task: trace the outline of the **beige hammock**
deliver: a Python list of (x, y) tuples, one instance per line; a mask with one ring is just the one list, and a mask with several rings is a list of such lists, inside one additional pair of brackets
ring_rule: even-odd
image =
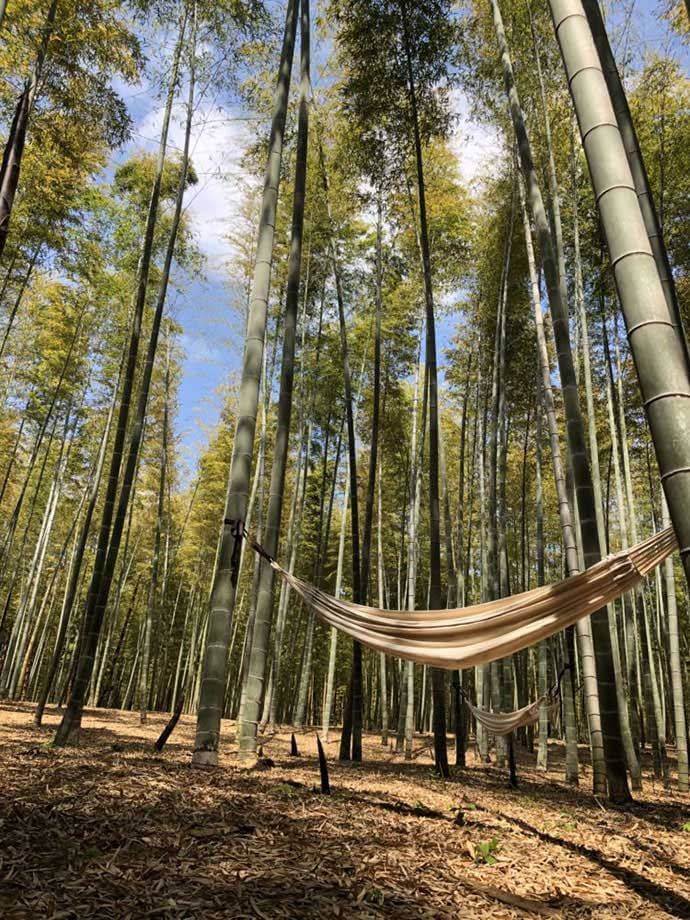
[(493, 712), (476, 707), (465, 697), (465, 703), (467, 707), (478, 722), (491, 733), (495, 735), (507, 735), (519, 728), (534, 724), (539, 720), (539, 711), (542, 704), (551, 698), (547, 695), (541, 697), (534, 702), (520, 709), (510, 712)]
[[(677, 545), (673, 530), (669, 528), (629, 549), (607, 557), (583, 572), (553, 585), (541, 587), (502, 599), (465, 608), (449, 610), (390, 611), (360, 605), (335, 598), (289, 573), (267, 555), (263, 548), (248, 538), (250, 545), (268, 560), (275, 570), (302, 598), (319, 619), (345, 633), (369, 648), (398, 657), (446, 669), (465, 668), (502, 658), (541, 641), (595, 612), (631, 590), (651, 571), (673, 552)], [(525, 710), (502, 715), (482, 712), (482, 718), (488, 715), (514, 717)], [(539, 701), (526, 708), (538, 707)]]

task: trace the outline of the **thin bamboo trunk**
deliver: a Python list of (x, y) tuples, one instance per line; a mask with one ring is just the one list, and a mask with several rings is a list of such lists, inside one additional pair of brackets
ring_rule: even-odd
[[(27, 513), (21, 541), (15, 558), (22, 560), (24, 556), (33, 518), (37, 507), (44, 476), (46, 471), (57, 426), (58, 419), (56, 415), (48, 440)], [(13, 566), (2, 615), (0, 619), (0, 635), (11, 607), (14, 590), (23, 573), (22, 566)], [(12, 519), (5, 544), (5, 555), (9, 557), (9, 552), (12, 546), (18, 518)], [(28, 486), (30, 473), (26, 474), (23, 492)], [(19, 624), (16, 620), (13, 629), (13, 636)], [(15, 507), (19, 506), (21, 499), (21, 495)], [(9, 657), (8, 653), (5, 658)]]
[[(383, 542), (382, 511), (382, 463), (378, 469), (377, 486), (377, 568), (378, 602), (380, 610), (385, 608), (384, 587), (384, 565)], [(389, 722), (387, 667), (387, 659), (384, 653), (379, 654), (379, 683), (381, 726), (381, 739), (384, 746), (388, 744)]]
[[(411, 611), (416, 608), (417, 567), (418, 557), (417, 535), (421, 503), (422, 467), (424, 448), (424, 434), (427, 410), (427, 391), (425, 385), (422, 410), (420, 443), (418, 448), (418, 418), (419, 396), (422, 377), (421, 342), (420, 340), (420, 352), (415, 379), (412, 404), (412, 422), (410, 452), (410, 476), (408, 492), (409, 496), (407, 547), (407, 608)], [(403, 732), (398, 734), (398, 751), (403, 744), (406, 759), (411, 759), (414, 729), (414, 661), (406, 661), (403, 665), (404, 671), (400, 724)]]
[[(143, 317), (154, 245), (154, 237), (158, 215), (169, 128), (187, 20), (187, 11), (185, 6), (178, 33), (160, 138), (157, 164), (149, 202), (138, 268), (133, 312), (118, 415), (92, 577), (87, 597), (80, 654), (68, 705), (55, 737), (55, 746), (64, 746), (80, 728), (83, 706), (92, 676), (96, 651), (119, 545), (113, 526), (113, 518), (132, 400)], [(122, 528), (126, 509), (122, 514), (120, 500), (115, 521)], [(143, 380), (140, 395), (146, 388)], [(129, 456), (126, 469), (131, 468)], [(135, 455), (132, 468), (137, 464)]]
[(382, 210), (381, 193), (379, 189), (377, 201), (376, 259), (375, 302), (374, 355), (372, 405), (372, 422), (370, 442), (368, 479), (365, 508), (364, 527), (361, 546), (361, 579), (362, 601), (368, 604), (370, 597), (370, 580), (374, 508), (378, 467), (381, 390), (381, 325), (383, 305), (382, 300)]
[[(566, 478), (561, 452), (557, 418), (551, 378), (551, 371), (542, 313), (540, 287), (536, 267), (531, 228), (527, 211), (523, 185), (521, 181), (519, 185), (530, 285), (530, 293), (534, 315), (540, 371), (540, 388), (547, 420), (552, 462), (565, 560), (566, 575), (571, 576), (579, 573), (579, 561), (571, 507), (567, 492)], [(564, 692), (563, 696), (565, 720), (566, 748), (565, 768), (567, 781), (576, 785), (579, 781), (577, 734), (573, 690), (572, 658), (571, 668), (564, 673)], [(592, 761), (601, 770), (603, 766), (603, 747), (596, 720), (596, 709), (590, 714), (590, 726), (592, 746)], [(581, 643), (591, 645), (591, 634), (587, 628), (579, 626), (578, 633)], [(592, 681), (597, 676), (590, 673), (586, 699), (592, 697)], [(571, 642), (566, 639), (566, 648), (570, 648)], [(586, 660), (592, 661), (591, 653)]]
[[(330, 432), (330, 416), (326, 428), (326, 435), (324, 440), (321, 484), (319, 489), (320, 503), (318, 518), (317, 551), (314, 567), (313, 583), (320, 588), (322, 578), (324, 558), (328, 543), (334, 498), (335, 478), (339, 461), (340, 439), (338, 439), (334, 468), (333, 486), (330, 491), (329, 505), (325, 529), (324, 525), (324, 511), (328, 465), (328, 451)], [(312, 674), (312, 662), (315, 622), (313, 611), (307, 610), (307, 625), (299, 679), (298, 694), (294, 721), (295, 727), (302, 728), (307, 717), (308, 696)]]
[[(334, 681), (337, 645), (337, 631), (333, 626), (330, 632), (329, 655), (321, 737), (324, 744), (328, 742), (328, 735), (333, 706)], [(347, 527), (347, 518), (349, 503), (349, 493), (351, 481), (349, 474), (346, 470), (345, 485), (341, 510), (341, 522), (334, 592), (336, 599), (341, 597), (345, 552), (345, 546)]]
[[(538, 391), (536, 413), (535, 444), (535, 508), (536, 522), (535, 537), (537, 586), (542, 586), (545, 582), (544, 523), (542, 472), (542, 449), (543, 385), (539, 378), (537, 384)], [(548, 706), (546, 700), (539, 708), (539, 726), (537, 764), (537, 770), (548, 771), (548, 739), (549, 729)], [(537, 682), (539, 697), (547, 693), (548, 679), (548, 641), (542, 640), (538, 647), (538, 673)], [(576, 762), (574, 773), (578, 772)]]
[[(688, 743), (680, 644), (679, 623), (673, 560), (669, 557), (664, 564), (664, 578), (666, 593), (666, 603), (669, 661), (671, 679), (673, 718), (677, 754), (678, 776), (678, 788), (684, 792), (688, 790)], [(662, 526), (667, 527), (670, 522), (666, 501), (662, 494)]]
[(3, 357), (8, 340), (13, 327), (16, 316), (26, 291), (38, 257), (41, 249), (40, 245), (34, 249), (29, 260), (28, 266), (14, 301), (12, 309), (10, 313), (0, 347), (0, 359)]
[[(406, 63), (411, 122), (414, 143), (419, 213), (419, 232), (421, 247), (424, 282), (426, 325), (426, 367), (428, 379), (429, 419), (429, 521), (430, 609), (442, 609), (439, 483), (439, 418), (435, 318), (430, 245), (428, 230), (422, 145), (417, 108), (416, 88), (412, 60), (412, 40), (409, 30), (407, 0), (400, 0), (403, 30), (403, 41)], [(447, 750), (445, 700), (445, 673), (434, 667), (431, 674), (433, 693), (433, 724), (435, 763), (437, 772), (444, 778), (450, 777)]]
[[(504, 530), (499, 527), (500, 509), (502, 505), (501, 480), (504, 452), (505, 378), (505, 339), (508, 283), (512, 251), (513, 232), (516, 207), (514, 186), (511, 192), (510, 213), (505, 235), (494, 338), (490, 403), (491, 407), (487, 437), (488, 513), (487, 542), (487, 558), (489, 599), (495, 600), (502, 596), (504, 585), (502, 579), (502, 555)], [(490, 664), (492, 708), (499, 710), (503, 708), (502, 690), (504, 661), (497, 661)], [(497, 736), (495, 740), (498, 767), (504, 767), (507, 750), (505, 736)]]
[(40, 557), (31, 578), (33, 582), (33, 590), (27, 600), (25, 616), (28, 624), (33, 620), (33, 629), (31, 637), (23, 650), (19, 649), (17, 655), (17, 668), (10, 685), (10, 696), (14, 698), (22, 694), (29, 665), (34, 657), (36, 640), (46, 604), (63, 564), (68, 547), (77, 524), (80, 506), (61, 549), (58, 559), (51, 576), (37, 615), (33, 616), (37, 595), (59, 501), (62, 493), (69, 457), (74, 440), (74, 425), (67, 448), (64, 440), (56, 467), (56, 471), (45, 513), (45, 519), (42, 528)]
[[(330, 232), (329, 247), (335, 283), (342, 359), (346, 410), (348, 455), (348, 472), (350, 479), (350, 499), (352, 546), (352, 595), (355, 602), (362, 603), (361, 561), (360, 549), (358, 489), (357, 484), (356, 443), (351, 374), (350, 370), (345, 315), (345, 302), (330, 199), (330, 187), (322, 143), (319, 136), (318, 150)], [(361, 760), (362, 699), (362, 652), (360, 644), (354, 641), (351, 680), (345, 704), (339, 754), (341, 760)]]
[[(170, 333), (168, 328), (165, 372), (161, 454), (161, 462), (153, 550), (151, 561), (151, 574), (146, 609), (138, 691), (139, 695), (140, 723), (144, 724), (147, 720), (147, 711), (149, 706), (151, 690), (150, 677), (150, 656), (152, 635), (158, 602), (158, 585), (160, 565), (162, 532), (164, 523), (166, 482), (168, 459), (169, 395), (170, 389)], [(192, 120), (190, 114), (188, 123)], [(184, 156), (186, 162), (187, 151)]]
[(27, 416), (25, 411), (22, 415), (20, 423), (8, 462), (0, 489), (0, 506), (1, 506), (14, 466), (22, 439), (23, 432)]
[[(60, 375), (51, 396), (51, 400), (34, 442), (22, 485), (9, 520), (0, 553), (0, 562), (3, 574), (7, 559), (34, 468), (37, 461), (44, 438), (51, 421), (53, 421), (53, 428), (49, 440), (48, 453), (58, 418), (53, 419), (53, 413), (57, 405), (66, 378), (71, 365), (75, 347), (81, 333), (84, 310), (82, 309), (79, 317), (60, 371)], [(0, 624), (1, 629), (5, 619)]]
[[(305, 486), (308, 473), (308, 460), (302, 447), (302, 436), (297, 440), (300, 445), (298, 462), (286, 542), (286, 550), (288, 554), (288, 571), (293, 574), (296, 561), (305, 496)], [(283, 581), (280, 591), (274, 638), (273, 665), (273, 689), (269, 714), (269, 724), (276, 725), (278, 721), (278, 705), (282, 667), (283, 636), (288, 603), (290, 594), (287, 583)]]

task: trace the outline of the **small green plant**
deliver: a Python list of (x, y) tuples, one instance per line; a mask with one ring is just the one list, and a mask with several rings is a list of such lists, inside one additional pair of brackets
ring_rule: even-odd
[(365, 900), (369, 903), (374, 904), (380, 907), (383, 907), (385, 902), (385, 897), (384, 892), (374, 887), (375, 888), (368, 889), (365, 896)]
[(687, 822), (686, 822), (682, 825), (681, 830), (685, 832), (690, 832), (690, 821), (689, 821)]
[(87, 846), (81, 854), (85, 860), (96, 860), (102, 858), (103, 854), (97, 847), (91, 846)]
[(495, 855), (500, 849), (498, 838), (494, 837), (487, 841), (482, 841), (477, 844), (475, 848), (475, 862), (491, 866), (497, 863)]

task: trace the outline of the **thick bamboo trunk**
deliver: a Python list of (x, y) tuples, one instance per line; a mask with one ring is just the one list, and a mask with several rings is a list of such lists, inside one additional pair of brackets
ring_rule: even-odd
[(690, 502), (690, 439), (684, 435), (690, 430), (690, 384), (685, 349), (666, 299), (640, 208), (624, 145), (590, 29), (580, 0), (550, 0), (550, 7), (572, 94), (615, 280), (636, 367), (670, 513), (680, 546), (686, 576), (690, 576), (690, 518), (687, 513)]
[(245, 521), (259, 397), (259, 384), (266, 324), (284, 133), (297, 22), (297, 1), (289, 0), (275, 96), (257, 242), (256, 262), (249, 314), (239, 398), (238, 422), (235, 434), (219, 558), (213, 585), (200, 686), (200, 699), (193, 762), (199, 765), (216, 765), (226, 681), (226, 667), (238, 575), (238, 566)]
[[(690, 571), (686, 547), (690, 546), (690, 521), (686, 513), (690, 491), (690, 451), (687, 438), (676, 436), (690, 427), (690, 384), (685, 343), (677, 328), (678, 319), (669, 296), (668, 284), (664, 290), (664, 271), (652, 240), (654, 233), (641, 210), (640, 193), (646, 194), (630, 169), (630, 149), (626, 150), (625, 135), (617, 118), (624, 95), (620, 85), (616, 112), (610, 96), (610, 67), (608, 86), (581, 0), (570, 0), (567, 4), (552, 1), (551, 10), (571, 89), (619, 295), (664, 487), (687, 575)], [(604, 51), (600, 29), (598, 45), (600, 52)]]
[[(567, 425), (568, 447), (574, 478), (585, 563), (588, 567), (600, 560), (594, 497), (570, 341), (565, 293), (562, 287), (551, 233), (533, 161), (530, 143), (516, 87), (498, 0), (492, 0), (495, 29), (501, 54), (505, 84), (529, 206), (537, 233), (553, 322)], [(594, 767), (594, 791), (603, 795), (608, 780), (608, 794), (612, 800), (622, 802), (630, 799), (617, 703), (614, 668), (607, 611), (603, 610), (592, 614), (591, 621), (594, 646), (602, 738), (606, 765), (605, 775)], [(590, 717), (590, 732), (596, 736), (597, 726)], [(595, 688), (591, 689), (590, 714), (593, 708)]]
[(0, 169), (0, 258), (2, 258), (7, 240), (14, 201), (19, 182), (29, 120), (36, 98), (48, 51), (48, 47), (54, 31), (58, 0), (52, 0), (43, 25), (41, 41), (32, 71), (18, 99), (5, 148)]
[[(264, 541), (267, 552), (272, 556), (277, 556), (282, 514), (285, 477), (288, 455), (293, 396), (294, 362), (301, 269), (307, 166), (309, 69), (310, 65), (309, 44), (310, 31), (309, 0), (301, 0), (300, 9), (301, 76), (291, 238), (283, 335), (283, 345), (277, 428), (269, 494), (265, 536)], [(240, 758), (251, 761), (256, 757), (256, 741), (268, 654), (268, 645), (272, 619), (274, 570), (261, 559), (258, 593), (247, 680), (245, 705), (239, 729)]]
[(587, 18), (623, 143), (646, 232), (672, 320), (680, 336), (687, 360), (688, 350), (673, 275), (663, 237), (663, 232), (649, 184), (647, 173), (623, 85), (609, 41), (598, 0), (582, 0), (582, 7)]

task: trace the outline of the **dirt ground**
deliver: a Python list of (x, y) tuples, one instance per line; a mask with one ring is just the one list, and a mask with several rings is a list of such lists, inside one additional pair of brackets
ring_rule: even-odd
[(189, 764), (194, 720), (185, 716), (162, 755), (151, 748), (168, 717), (155, 713), (143, 727), (135, 713), (89, 709), (79, 747), (57, 750), (48, 746), (59, 715), (49, 709), (44, 730), (32, 727), (32, 706), (0, 706), (0, 917), (7, 918), (282, 918), (516, 918), (542, 916), (570, 918), (637, 918), (690, 917), (690, 798), (655, 785), (647, 773), (644, 794), (627, 810), (614, 809), (592, 798), (588, 768), (577, 791), (561, 782), (561, 747), (552, 746), (552, 770), (546, 775), (537, 773), (531, 755), (519, 754), (520, 790), (508, 790), (504, 771), (478, 762), (470, 751), (467, 767), (445, 783), (436, 778), (422, 737), (414, 742), (420, 753), (411, 763), (391, 754), (374, 734), (366, 738), (364, 765), (338, 765), (336, 735), (327, 746), (332, 796), (320, 794), (314, 732), (298, 733), (299, 757), (290, 757), (290, 729), (264, 739), (263, 752), (274, 764), (247, 772), (237, 766), (233, 723), (226, 723), (220, 768), (198, 769)]

